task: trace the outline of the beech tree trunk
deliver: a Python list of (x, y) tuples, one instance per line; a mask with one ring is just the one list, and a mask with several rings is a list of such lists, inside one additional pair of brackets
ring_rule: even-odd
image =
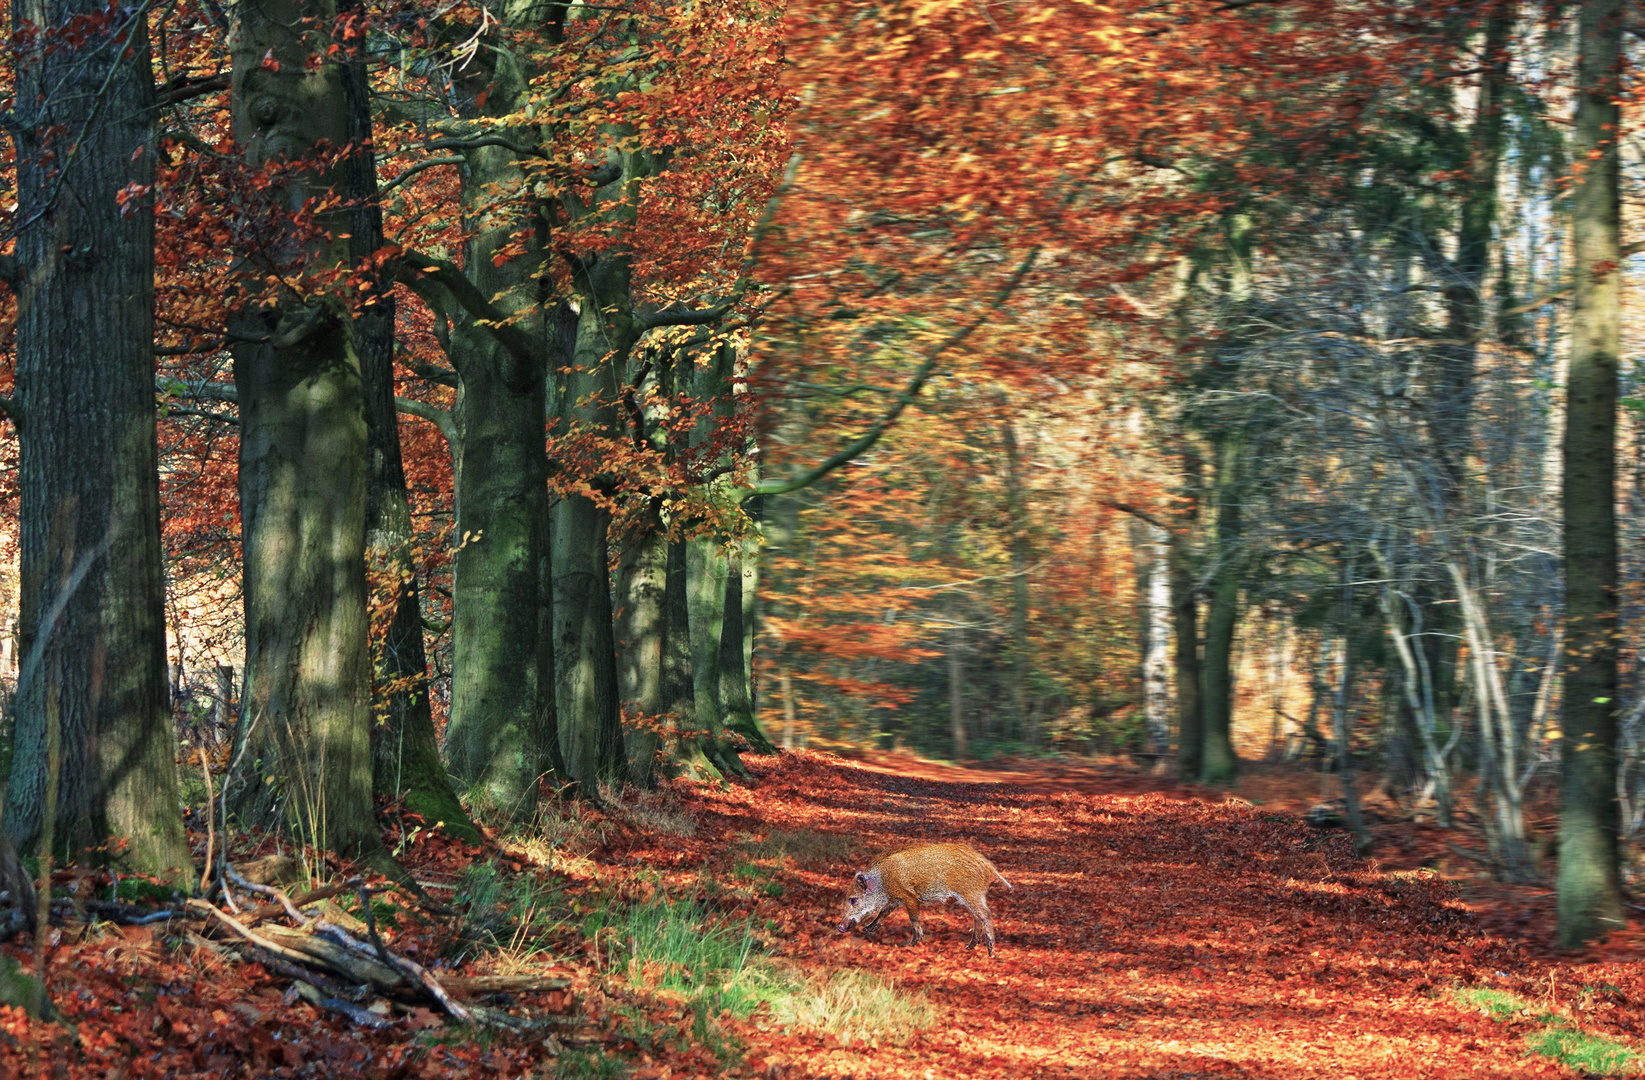
[[(54, 802), (53, 847), (70, 854), (112, 842), (105, 853), (123, 869), (153, 873), (188, 869), (190, 854), (178, 809), (175, 735), (168, 702), (153, 377), (153, 214), (146, 197), (121, 206), (126, 185), (154, 182), (153, 75), (143, 9), (109, 10), (98, 0), (24, 0), (12, 7), (14, 28), (35, 31), (17, 53), (16, 107), (9, 126), (17, 141), (17, 264), (28, 274), (18, 287), (16, 397), (12, 415), (20, 434), (21, 657), (11, 771), (5, 810), (6, 831), (22, 851), (36, 847), (46, 826), (47, 802)], [(75, 20), (84, 40), (69, 48), (58, 35)]]
[[(393, 269), (380, 275), (369, 295), (376, 300), (358, 309), (354, 321), (354, 344), (360, 360), (368, 444), (366, 513), (368, 585), (377, 595), (372, 610), (380, 613), (372, 632), (375, 717), (371, 738), (374, 791), (404, 799), (406, 808), (474, 843), (481, 838), (453, 791), (437, 741), (430, 704), (421, 604), (412, 553), (414, 540), (394, 398), (394, 358), (396, 310)], [(385, 242), (373, 145), (372, 105), (365, 56), (355, 50), (344, 66), (344, 87), (347, 101), (350, 154), (345, 167), (350, 205), (350, 258), (357, 265), (380, 249)], [(345, 12), (357, 6), (357, 0), (339, 4)]]
[[(450, 358), (459, 378), (453, 420), (457, 432), (455, 486), (457, 548), (453, 562), (453, 679), (446, 747), (451, 771), (467, 784), (470, 797), (523, 821), (535, 813), (539, 780), (554, 768), (557, 711), (550, 702), (548, 620), (546, 582), (551, 572), (545, 434), (547, 362), (564, 344), (529, 356), (509, 351), (493, 332), (447, 298), (442, 304), (451, 321)], [(481, 295), (538, 340), (555, 338), (538, 275), (544, 260), (542, 207), (533, 203), (518, 153), (506, 146), (483, 145), (466, 148), (461, 208), (471, 234), (465, 258), (466, 274)], [(520, 108), (530, 73), (511, 46), (516, 39), (502, 33), (486, 36), (481, 60), (461, 73), (461, 88), (472, 108), (489, 123)], [(539, 27), (545, 16), (534, 4), (510, 3), (499, 11), (505, 28)], [(541, 134), (535, 130), (484, 128), (527, 146)], [(493, 258), (523, 232), (528, 251), (497, 264)]]
[(1563, 947), (1576, 947), (1625, 926), (1618, 863), (1617, 741), (1619, 732), (1618, 613), (1618, 549), (1615, 512), (1616, 423), (1621, 287), (1619, 155), (1622, 4), (1619, 0), (1584, 0), (1580, 12), (1578, 96), (1572, 144), (1574, 179), (1571, 207), (1575, 261), (1572, 331), (1563, 451), (1563, 530), (1565, 550), (1565, 675), (1561, 719), (1562, 776), (1560, 841), (1557, 879), (1558, 937)]
[(1028, 635), (1030, 597), (1028, 575), (1030, 558), (1028, 524), (1023, 496), (1018, 445), (1014, 426), (1008, 418), (1004, 423), (1003, 440), (1007, 470), (1007, 506), (1009, 522), (1012, 577), (1010, 701), (1014, 734), (1033, 746), (1038, 744), (1038, 736), (1029, 717), (1029, 696), (1032, 656)]
[[(247, 683), (240, 740), (253, 767), (236, 800), (243, 819), (264, 818), (271, 809), (303, 840), (350, 855), (381, 850), (371, 803), (370, 686), (364, 557), (367, 441), (358, 357), (353, 350), (347, 313), (333, 302), (279, 297), (241, 315), (235, 324), (234, 373), (240, 408), (240, 487), (246, 621)], [(322, 142), (341, 147), (347, 138), (347, 112), (341, 66), (327, 58), (334, 9), (325, 1), (242, 0), (232, 30), (234, 136), (253, 167), (311, 152)], [(281, 255), (311, 267), (340, 266), (348, 257), (346, 212), (320, 223), (330, 233)], [(316, 164), (293, 177), (288, 206), (343, 189), (341, 170)]]
[(1244, 565), (1240, 497), (1241, 444), (1238, 436), (1226, 436), (1220, 448), (1216, 482), (1217, 508), (1216, 566), (1207, 615), (1204, 654), (1203, 744), (1202, 779), (1209, 784), (1226, 785), (1237, 776), (1238, 762), (1230, 739), (1233, 702), (1232, 646), (1237, 620)]
[[(589, 494), (565, 493), (552, 508), (555, 687), (560, 749), (570, 776), (592, 797), (600, 783), (619, 779), (626, 767), (619, 707), (607, 538), (610, 516)], [(594, 436), (616, 433), (617, 376), (642, 329), (629, 314), (631, 303), (628, 259), (618, 252), (580, 258), (572, 279), (579, 306), (573, 360), (555, 394), (556, 432), (562, 435), (578, 431)], [(595, 202), (617, 200), (622, 176), (593, 198)]]
[(617, 569), (617, 605), (618, 689), (623, 712), (625, 751), (628, 781), (642, 788), (653, 784), (656, 758), (661, 741), (660, 729), (667, 709), (664, 662), (668, 625), (666, 606), (668, 543), (666, 531), (655, 503), (647, 512), (644, 531), (624, 544)]

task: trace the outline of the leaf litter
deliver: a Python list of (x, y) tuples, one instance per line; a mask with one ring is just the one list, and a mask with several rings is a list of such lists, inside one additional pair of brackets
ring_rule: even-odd
[[(469, 947), (456, 920), (403, 903), (383, 938), (440, 976), (532, 971), (566, 978), (563, 990), (488, 998), (499, 1012), (561, 1020), (548, 1034), (460, 1026), (427, 1005), (375, 1002), (375, 1028), (315, 1005), (291, 983), (193, 922), (71, 925), (49, 954), (48, 981), (60, 1024), (32, 1020), (17, 1005), (0, 1005), (0, 1076), (81, 1078), (242, 1076), (402, 1078), (630, 1075), (638, 1080), (690, 1077), (1373, 1077), (1574, 1076), (1573, 1069), (1529, 1048), (1591, 1040), (1626, 1048), (1645, 1048), (1645, 982), (1639, 925), (1580, 955), (1555, 951), (1548, 889), (1483, 889), (1412, 863), (1409, 828), (1386, 865), (1355, 859), (1347, 835), (1310, 828), (1299, 815), (1156, 779), (1132, 769), (1025, 765), (1004, 773), (886, 756), (860, 762), (804, 751), (749, 759), (753, 782), (728, 785), (673, 783), (663, 793), (611, 802), (580, 850), (513, 841), (470, 846), (424, 829), (402, 851), (402, 862), (449, 898), (475, 867), (539, 888), (523, 922), (535, 938), (521, 961)], [(874, 940), (833, 930), (844, 885), (876, 850), (914, 841), (964, 841), (985, 852), (1017, 888), (992, 896), (1000, 956), (966, 950), (970, 918), (953, 907), (928, 907), (926, 943), (906, 947), (906, 916), (892, 913)], [(763, 965), (767, 1003), (706, 1012), (694, 990), (705, 978), (638, 953), (636, 912), (666, 904), (745, 935), (742, 953)], [(25, 937), (3, 950), (25, 972), (33, 961)], [(1638, 1067), (1625, 1048), (1612, 1055), (1622, 1072)], [(878, 1026), (867, 1011), (901, 1010)]]

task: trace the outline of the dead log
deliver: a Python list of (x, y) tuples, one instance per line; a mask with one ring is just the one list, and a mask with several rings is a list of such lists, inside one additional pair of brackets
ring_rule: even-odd
[(511, 994), (547, 992), (566, 989), (570, 984), (568, 979), (535, 975), (489, 976), (475, 976), (467, 977), (439, 975), (437, 979), (440, 984), (452, 997), (465, 1000), (492, 994), (506, 993)]

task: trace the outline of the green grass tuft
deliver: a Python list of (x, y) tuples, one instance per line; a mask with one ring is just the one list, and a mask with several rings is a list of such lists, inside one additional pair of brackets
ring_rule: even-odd
[(627, 1074), (628, 1068), (621, 1058), (608, 1054), (567, 1050), (562, 1052), (556, 1060), (553, 1075), (556, 1080), (614, 1080)]
[(1530, 1053), (1554, 1059), (1582, 1073), (1592, 1075), (1622, 1075), (1644, 1072), (1645, 1057), (1622, 1044), (1572, 1028), (1566, 1018), (1550, 1013), (1533, 1014), (1533, 1004), (1506, 991), (1483, 987), (1453, 989), (1451, 998), (1460, 1005), (1482, 1012), (1498, 1021), (1527, 1018), (1543, 1027), (1526, 1038)]
[(1459, 988), (1453, 991), (1453, 999), (1465, 1007), (1482, 1012), (1497, 1020), (1507, 1020), (1529, 1007), (1529, 1003), (1506, 991), (1483, 987)]
[(1571, 1029), (1549, 1028), (1529, 1036), (1527, 1042), (1532, 1052), (1554, 1059), (1582, 1073), (1592, 1075), (1617, 1075), (1634, 1074), (1641, 1071), (1642, 1057), (1627, 1046), (1602, 1037)]

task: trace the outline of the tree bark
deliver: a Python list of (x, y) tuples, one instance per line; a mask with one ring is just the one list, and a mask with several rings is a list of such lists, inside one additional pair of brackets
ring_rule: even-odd
[(1231, 658), (1245, 563), (1240, 505), (1241, 491), (1242, 439), (1230, 434), (1221, 441), (1216, 481), (1217, 519), (1216, 565), (1207, 617), (1203, 678), (1204, 698), (1202, 780), (1219, 786), (1232, 783), (1238, 772), (1238, 761), (1230, 739), (1234, 689)]
[[(569, 774), (592, 797), (601, 783), (619, 779), (625, 768), (616, 679), (609, 572), (606, 555), (610, 516), (589, 493), (563, 493), (552, 509), (556, 694), (560, 748)], [(643, 328), (631, 317), (630, 268), (626, 255), (610, 252), (574, 258), (573, 286), (579, 299), (575, 341), (570, 370), (554, 393), (554, 409), (558, 434), (598, 438), (617, 434), (618, 375)], [(592, 201), (616, 201), (621, 196), (608, 185)], [(612, 184), (628, 183), (623, 176)]]
[[(144, 9), (110, 11), (96, 0), (26, 0), (13, 6), (14, 28), (34, 32), (17, 54), (17, 97), (11, 128), (17, 141), (17, 258), (28, 274), (18, 289), (16, 403), (20, 442), (21, 669), (16, 702), (15, 744), (5, 812), (6, 831), (21, 849), (37, 844), (45, 823), (49, 743), (62, 747), (52, 830), (57, 851), (73, 853), (124, 838), (104, 850), (118, 866), (157, 874), (187, 868), (191, 859), (178, 809), (175, 744), (165, 670), (165, 625), (153, 380), (153, 213), (146, 195), (122, 204), (128, 186), (154, 183), (153, 76)], [(70, 46), (63, 31), (85, 38)]]
[[(366, 514), (368, 586), (381, 597), (371, 607), (382, 612), (372, 634), (375, 720), (371, 739), (374, 791), (403, 799), (407, 809), (473, 843), (481, 838), (453, 791), (439, 750), (430, 703), (421, 606), (413, 554), (414, 538), (394, 400), (394, 355), (396, 312), (393, 271), (380, 274), (354, 319), (354, 342), (360, 361), (368, 445)], [(343, 66), (350, 153), (344, 167), (350, 208), (350, 259), (358, 266), (385, 245), (374, 152), (372, 103), (365, 56), (356, 48)], [(346, 0), (338, 5), (344, 14), (358, 7), (358, 0)]]
[(648, 509), (641, 533), (624, 543), (617, 570), (617, 606), (618, 686), (624, 721), (624, 745), (629, 783), (646, 788), (653, 783), (656, 758), (661, 742), (660, 727), (667, 709), (664, 664), (668, 622), (665, 604), (667, 583), (668, 543), (666, 530), (655, 503)]
[(1031, 745), (1037, 745), (1038, 737), (1030, 722), (1028, 701), (1032, 659), (1028, 636), (1030, 598), (1028, 572), (1030, 559), (1028, 525), (1022, 490), (1020, 458), (1014, 426), (1008, 417), (1004, 422), (1003, 441), (1007, 470), (1007, 506), (1012, 576), (1011, 638), (1010, 649), (1010, 693), (1013, 733)]
[(1561, 718), (1562, 776), (1560, 842), (1557, 881), (1558, 939), (1563, 947), (1577, 947), (1625, 926), (1618, 865), (1617, 743), (1619, 730), (1618, 615), (1618, 549), (1615, 512), (1616, 423), (1621, 287), (1619, 158), (1622, 3), (1618, 0), (1583, 0), (1579, 22), (1578, 96), (1572, 145), (1574, 179), (1571, 210), (1576, 269), (1563, 460), (1566, 667)]
[[(305, 841), (351, 855), (381, 852), (371, 801), (370, 688), (364, 551), (366, 435), (359, 364), (340, 302), (281, 296), (237, 317), (234, 371), (240, 411), (240, 486), (247, 649), (247, 686), (239, 741), (254, 769), (235, 800), (244, 820), (266, 817), (271, 812)], [(250, 166), (257, 167), (345, 144), (347, 113), (341, 69), (328, 52), (334, 10), (327, 0), (242, 0), (231, 29), (234, 134)], [(288, 243), (279, 256), (305, 268), (335, 268), (347, 263), (346, 214), (333, 211), (318, 223), (322, 236)], [(342, 191), (345, 180), (336, 164), (319, 160), (289, 172), (290, 206)]]
[(1178, 707), (1178, 750), (1177, 773), (1181, 780), (1196, 782), (1200, 779), (1203, 760), (1203, 722), (1198, 607), (1193, 570), (1185, 537), (1173, 534), (1169, 558), (1173, 621), (1175, 683)]
[(1153, 752), (1163, 758), (1170, 749), (1170, 698), (1169, 689), (1171, 620), (1172, 616), (1169, 561), (1170, 541), (1165, 529), (1140, 521), (1133, 521), (1133, 550), (1137, 565), (1142, 605), (1142, 674), (1145, 720)]
[(723, 627), (720, 644), (719, 663), (720, 696), (723, 723), (727, 731), (742, 735), (759, 753), (773, 753), (775, 748), (759, 725), (755, 714), (752, 690), (753, 596), (758, 545), (756, 540), (737, 540), (732, 543), (733, 553), (728, 557)]

